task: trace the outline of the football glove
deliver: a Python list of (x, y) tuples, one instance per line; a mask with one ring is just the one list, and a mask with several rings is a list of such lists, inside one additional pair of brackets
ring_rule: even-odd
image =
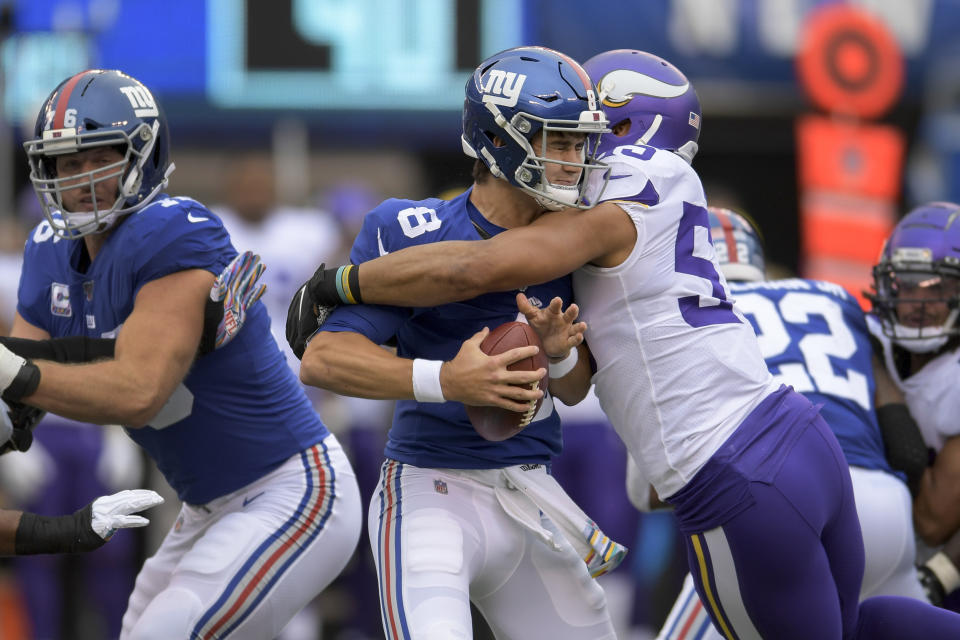
[(265, 269), (258, 255), (246, 250), (234, 258), (219, 275), (212, 286), (208, 303), (205, 311), (204, 328), (198, 352), (201, 356), (227, 345), (239, 332), (245, 322), (247, 310), (260, 299), (266, 290), (266, 285), (257, 286), (257, 282)]
[[(25, 451), (29, 449), (33, 440), (32, 431), (34, 427), (46, 413), (45, 411), (16, 401), (7, 402), (0, 400), (0, 451), (0, 455), (12, 451)], [(7, 434), (5, 438), (2, 434)]]
[(143, 527), (150, 523), (147, 518), (131, 514), (153, 507), (162, 503), (164, 499), (157, 493), (151, 490), (141, 489), (135, 490), (125, 490), (111, 495), (98, 498), (91, 503), (91, 517), (90, 526), (97, 535), (104, 540), (108, 540), (114, 534), (117, 529)]
[(339, 305), (321, 305), (317, 303), (311, 292), (318, 280), (323, 280), (325, 272), (325, 265), (321, 264), (312, 278), (301, 286), (293, 297), (289, 306), (286, 322), (286, 338), (294, 354), (298, 359), (302, 359), (307, 343), (312, 335), (323, 325), (329, 316)]

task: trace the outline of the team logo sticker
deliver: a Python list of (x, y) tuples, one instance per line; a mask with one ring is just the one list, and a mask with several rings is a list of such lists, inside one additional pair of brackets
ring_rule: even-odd
[(520, 92), (527, 78), (526, 74), (519, 74), (498, 69), (490, 71), (481, 88), (483, 95), (481, 102), (512, 107), (517, 104)]
[(70, 293), (68, 285), (54, 282), (51, 286), (51, 305), (50, 310), (53, 315), (64, 317), (72, 317), (72, 308), (70, 302)]

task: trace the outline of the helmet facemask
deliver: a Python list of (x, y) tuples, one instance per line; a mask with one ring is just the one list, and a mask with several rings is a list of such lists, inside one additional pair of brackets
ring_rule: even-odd
[[(592, 207), (607, 181), (606, 165), (594, 160), (601, 133), (607, 131), (607, 121), (598, 117), (599, 111), (585, 111), (581, 113), (580, 121), (545, 119), (529, 113), (519, 112), (508, 122), (499, 113), (495, 104), (487, 104), (508, 140), (500, 136), (502, 143), (522, 150), (525, 156), (511, 177), (498, 165), (494, 156), (485, 146), (480, 148), (480, 154), (494, 176), (505, 179), (529, 194), (543, 207), (550, 210), (558, 210), (570, 207), (585, 209)], [(547, 157), (551, 134), (583, 135), (583, 148), (578, 162), (556, 159)], [(575, 185), (554, 184), (548, 180), (546, 164), (575, 167), (580, 170), (579, 179)], [(475, 150), (463, 139), (463, 146), (466, 153), (472, 157), (477, 157)], [(590, 191), (595, 197), (587, 199), (585, 186), (594, 174)]]
[[(138, 196), (143, 180), (143, 167), (153, 152), (159, 126), (158, 120), (151, 125), (142, 122), (133, 132), (133, 136), (122, 130), (91, 131), (72, 136), (55, 137), (47, 131), (42, 139), (29, 141), (25, 145), (31, 171), (30, 178), (41, 204), (45, 216), (57, 234), (66, 238), (76, 238), (110, 229), (121, 216), (134, 212), (146, 204), (167, 183), (164, 179), (145, 199)], [(92, 170), (62, 177), (57, 176), (56, 165), (57, 157), (99, 147), (118, 147), (123, 155), (121, 160)], [(93, 205), (92, 211), (68, 211), (64, 204), (64, 193), (84, 188), (89, 189)], [(118, 179), (117, 195), (111, 202), (101, 202), (96, 193), (96, 184), (113, 179)], [(132, 138), (137, 136), (142, 142), (138, 149)]]
[(874, 286), (877, 293), (869, 295), (884, 332), (897, 345), (913, 353), (928, 353), (940, 349), (953, 336), (960, 335), (957, 319), (960, 314), (960, 266), (900, 263), (888, 261), (883, 261), (874, 268)]

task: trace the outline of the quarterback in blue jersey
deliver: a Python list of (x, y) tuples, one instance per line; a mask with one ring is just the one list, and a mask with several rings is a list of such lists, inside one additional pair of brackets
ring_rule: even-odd
[[(860, 599), (878, 595), (895, 595), (926, 599), (914, 567), (916, 555), (912, 517), (912, 499), (904, 481), (895, 474), (887, 458), (876, 406), (891, 404), (892, 380), (875, 356), (863, 312), (856, 300), (838, 284), (806, 279), (765, 280), (764, 252), (759, 234), (747, 217), (728, 209), (710, 207), (710, 230), (719, 265), (737, 305), (751, 323), (759, 339), (761, 351), (773, 376), (816, 402), (839, 443), (849, 465), (857, 511), (863, 533), (865, 556), (864, 575), (860, 590)], [(711, 624), (689, 576), (657, 640), (718, 639), (724, 638)], [(879, 411), (880, 422), (888, 420), (889, 412)], [(634, 470), (634, 481), (642, 480), (642, 471)], [(631, 496), (648, 486), (631, 487)]]
[(140, 572), (123, 621), (122, 638), (223, 637), (275, 637), (291, 617), (339, 573), (357, 544), (361, 517), (355, 477), (339, 445), (316, 415), (269, 332), (269, 320), (261, 304), (248, 308), (244, 326), (229, 344), (195, 361), (206, 301), (215, 278), (237, 254), (218, 218), (196, 200), (161, 193), (170, 172), (167, 125), (158, 105), (145, 85), (119, 71), (93, 70), (76, 74), (59, 85), (41, 107), (33, 138), (25, 143), (33, 184), (47, 218), (32, 232), (25, 248), (13, 336), (41, 340), (60, 336), (116, 337), (114, 357), (90, 363), (69, 365), (43, 360), (25, 360), (0, 347), (0, 384), (5, 400), (18, 401), (80, 421), (122, 424), (155, 461), (184, 504), (175, 526)]
[(406, 248), (357, 266), (346, 281), (329, 279), (338, 269), (317, 273), (307, 287), (313, 305), (364, 301), (369, 304), (425, 305), (440, 304), (554, 278), (573, 270), (574, 294), (588, 328), (585, 335), (597, 366), (593, 379), (602, 408), (659, 495), (674, 505), (696, 586), (715, 625), (729, 638), (828, 639), (960, 638), (960, 617), (908, 597), (880, 596), (857, 603), (863, 572), (863, 545), (848, 466), (835, 436), (810, 400), (773, 379), (762, 357), (756, 335), (731, 300), (707, 235), (709, 224), (703, 187), (692, 166), (701, 122), (700, 104), (688, 79), (670, 63), (640, 50), (615, 50), (596, 55), (583, 65), (596, 82), (612, 132), (601, 136), (599, 158), (610, 169), (585, 191), (592, 208), (562, 210), (497, 235), (485, 243), (446, 242)]
[[(545, 354), (567, 362), (560, 371), (555, 364), (549, 390), (567, 403), (580, 401), (589, 386), (588, 357), (574, 361), (584, 324), (575, 322), (576, 304), (562, 312), (561, 301), (573, 297), (569, 276), (547, 282), (436, 307), (408, 308), (358, 305), (337, 309), (310, 341), (302, 358), (301, 380), (344, 394), (398, 400), (387, 442), (380, 483), (368, 510), (368, 531), (377, 566), (384, 631), (388, 638), (471, 638), (471, 601), (498, 637), (615, 638), (603, 592), (592, 577), (617, 565), (625, 550), (606, 539), (546, 472), (552, 457), (562, 450), (560, 423), (549, 393), (529, 424), (510, 439), (486, 440), (471, 425), (463, 404), (491, 404), (522, 412), (543, 393), (535, 386), (546, 371), (506, 371), (506, 365), (530, 355), (538, 347), (524, 347), (489, 357), (478, 348), (489, 329), (518, 318), (518, 307), (542, 336)], [(463, 118), (465, 145), (476, 159), (473, 187), (452, 200), (387, 200), (368, 213), (350, 254), (354, 265), (406, 247), (448, 240), (482, 243), (511, 227), (526, 225), (546, 209), (574, 204), (580, 197), (581, 178), (596, 167), (588, 162), (588, 135), (604, 128), (589, 79), (578, 63), (550, 49), (527, 47), (500, 52), (481, 64), (468, 82)], [(396, 356), (378, 346), (396, 338)], [(526, 183), (515, 177), (526, 170)]]

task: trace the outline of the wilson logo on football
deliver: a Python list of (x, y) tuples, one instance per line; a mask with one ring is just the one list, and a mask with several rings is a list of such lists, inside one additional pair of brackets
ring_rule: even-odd
[(508, 72), (501, 70), (491, 70), (481, 90), (485, 94), (482, 99), (483, 102), (512, 107), (517, 104), (520, 92), (527, 77), (525, 74), (518, 74), (514, 72)]

